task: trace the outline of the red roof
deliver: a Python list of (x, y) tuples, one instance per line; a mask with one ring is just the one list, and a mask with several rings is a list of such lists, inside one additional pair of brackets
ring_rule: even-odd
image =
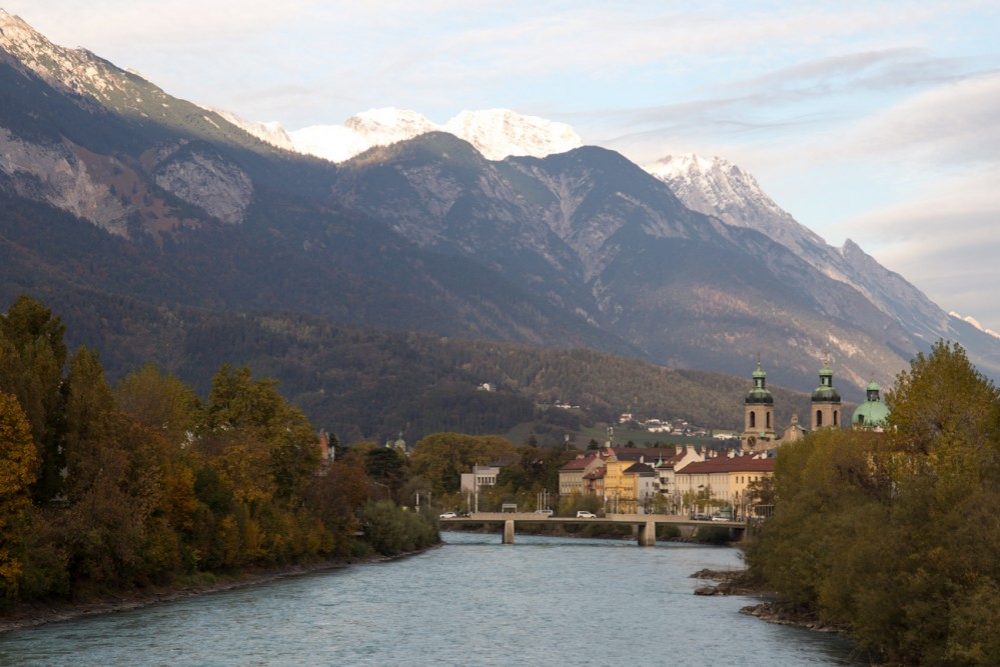
[(559, 470), (562, 471), (584, 470), (593, 460), (596, 454), (588, 454), (588, 455), (575, 458), (563, 465)]
[(731, 472), (774, 472), (775, 458), (756, 459), (748, 456), (731, 458), (721, 456), (700, 462), (693, 462), (676, 471), (676, 474), (701, 474)]
[(606, 471), (606, 467), (601, 467), (596, 469), (584, 475), (584, 479), (600, 479), (605, 477)]

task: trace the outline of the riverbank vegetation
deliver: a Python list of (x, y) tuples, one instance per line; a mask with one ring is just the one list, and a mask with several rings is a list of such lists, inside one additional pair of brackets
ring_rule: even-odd
[(323, 461), (316, 433), (301, 411), (283, 399), (273, 381), (254, 378), (248, 368), (221, 367), (205, 400), (176, 378), (147, 365), (112, 387), (95, 352), (83, 347), (70, 355), (60, 319), (38, 302), (22, 296), (0, 318), (0, 601), (9, 608), (22, 601), (81, 599), (189, 579), (203, 573), (223, 573), (363, 555), (374, 550), (388, 555), (425, 546), (437, 540), (436, 522), (400, 510), (389, 501), (372, 504), (379, 490), (361, 460)]
[(858, 641), (895, 663), (941, 665), (1000, 665), (1000, 560), (1000, 400), (997, 388), (974, 369), (959, 346), (939, 342), (928, 355), (919, 355), (886, 398), (892, 414), (886, 433), (823, 430), (779, 449), (775, 473), (776, 509), (746, 553), (751, 572), (781, 596), (784, 607), (818, 615), (823, 623), (843, 627)]

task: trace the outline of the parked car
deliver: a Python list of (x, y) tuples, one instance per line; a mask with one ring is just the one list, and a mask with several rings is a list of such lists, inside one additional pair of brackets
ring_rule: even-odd
[(535, 514), (543, 515), (547, 517), (553, 515), (554, 511), (551, 509), (537, 509), (536, 511), (535, 509)]
[(723, 515), (716, 514), (711, 516), (711, 521), (718, 522), (731, 521), (730, 517), (723, 516)]
[(595, 514), (591, 512), (581, 510), (576, 512), (576, 518), (598, 518)]
[(699, 521), (710, 521), (711, 519), (710, 515), (702, 513), (694, 513), (688, 516), (690, 520)]
[(446, 512), (439, 515), (440, 520), (441, 519), (450, 519), (457, 518), (457, 514), (454, 512)]

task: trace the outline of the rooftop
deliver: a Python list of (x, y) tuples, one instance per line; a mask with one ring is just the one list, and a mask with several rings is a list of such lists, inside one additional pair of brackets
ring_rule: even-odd
[(732, 472), (774, 472), (775, 458), (760, 459), (747, 456), (729, 458), (721, 456), (704, 461), (691, 463), (676, 471), (676, 474), (702, 474)]

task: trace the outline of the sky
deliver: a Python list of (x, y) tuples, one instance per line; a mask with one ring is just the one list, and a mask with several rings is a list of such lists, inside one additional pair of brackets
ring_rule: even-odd
[(464, 109), (506, 108), (571, 124), (588, 143), (617, 149), (640, 165), (678, 151), (725, 157), (753, 174), (776, 202), (836, 246), (848, 238), (922, 289), (945, 310), (956, 310), (1000, 331), (1000, 177), (1000, 2), (682, 2), (490, 1), (171, 0), (0, 0), (0, 7), (17, 14), (60, 45), (83, 46), (122, 67), (133, 68), (171, 94), (259, 121), (279, 121), (288, 129), (339, 123), (360, 110), (390, 106), (417, 110), (440, 124)]

